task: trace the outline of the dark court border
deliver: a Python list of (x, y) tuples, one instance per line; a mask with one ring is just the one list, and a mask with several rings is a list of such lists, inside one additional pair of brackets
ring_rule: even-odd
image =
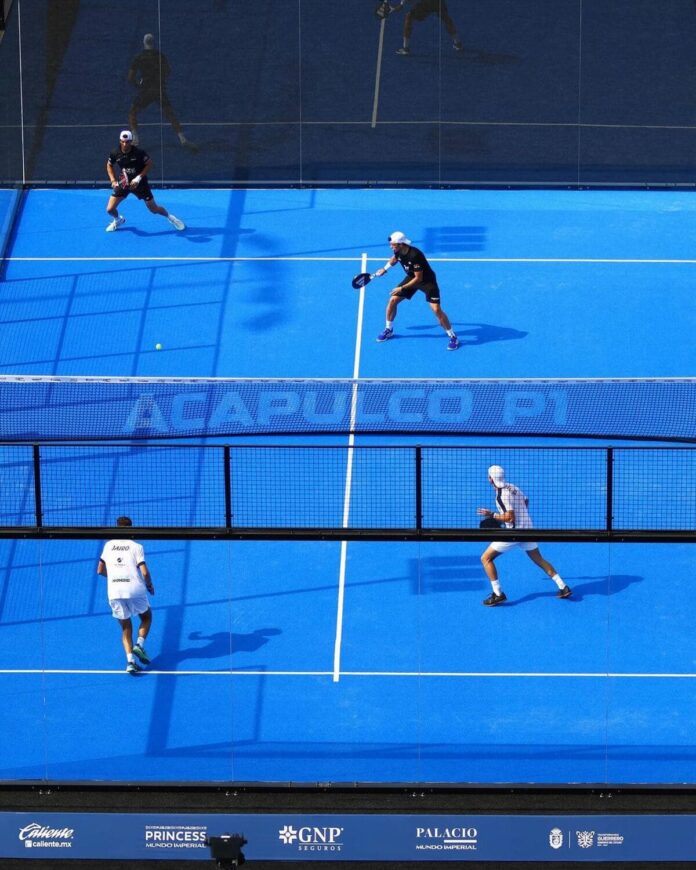
[[(177, 783), (90, 783), (38, 781), (0, 784), (0, 812), (229, 813), (360, 813), (401, 814), (432, 813), (455, 814), (554, 815), (691, 814), (696, 812), (696, 784), (680, 786), (611, 785), (487, 786), (470, 785), (325, 783), (301, 784)], [(281, 866), (290, 870), (408, 870), (531, 870), (535, 868), (611, 868), (627, 870), (653, 870), (662, 866), (675, 870), (693, 870), (694, 862), (480, 862), (476, 861), (418, 862), (354, 862), (316, 861), (247, 861), (248, 870), (278, 870)], [(131, 870), (204, 870), (215, 865), (213, 861), (156, 860), (144, 862), (116, 860), (45, 860), (0, 859), (0, 870)]]

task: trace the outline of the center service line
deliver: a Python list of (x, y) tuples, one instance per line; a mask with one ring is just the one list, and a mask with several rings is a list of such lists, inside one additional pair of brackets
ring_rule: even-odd
[[(343, 623), (343, 614), (345, 591), (345, 581), (347, 550), (347, 541), (341, 541), (335, 642), (334, 648), (333, 681), (338, 683), (340, 676), (340, 666)], [(350, 426), (351, 432), (349, 436), (342, 523), (343, 529), (348, 527), (350, 515), (350, 504), (355, 437), (353, 433), (356, 421), (357, 411), (358, 383), (352, 384), (351, 393)], [(364, 311), (365, 287), (360, 287), (359, 293), (353, 373), (353, 380), (357, 381), (359, 374), (362, 331)], [(361, 258), (361, 272), (365, 272), (367, 268), (367, 253), (362, 253)]]

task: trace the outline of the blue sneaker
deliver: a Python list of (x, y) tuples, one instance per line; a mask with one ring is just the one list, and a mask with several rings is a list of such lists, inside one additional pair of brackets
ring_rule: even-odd
[(393, 329), (385, 328), (377, 337), (376, 342), (383, 342), (393, 337), (394, 333)]
[(456, 335), (450, 338), (447, 347), (447, 351), (453, 351), (459, 348), (460, 344), (459, 340)]

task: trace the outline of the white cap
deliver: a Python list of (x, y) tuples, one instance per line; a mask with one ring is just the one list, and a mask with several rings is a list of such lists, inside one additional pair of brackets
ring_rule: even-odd
[(155, 41), (153, 33), (146, 33), (143, 38), (143, 42), (144, 48), (149, 49), (153, 47)]
[(133, 133), (129, 130), (122, 130), (119, 137), (120, 141), (124, 141), (131, 142), (133, 139)]
[(410, 240), (406, 237), (404, 233), (400, 231), (394, 231), (388, 239), (389, 243), (396, 244), (404, 244), (409, 245), (411, 244)]
[(502, 487), (505, 483), (505, 473), (504, 468), (498, 465), (491, 465), (488, 470), (488, 474), (490, 478), (497, 487)]

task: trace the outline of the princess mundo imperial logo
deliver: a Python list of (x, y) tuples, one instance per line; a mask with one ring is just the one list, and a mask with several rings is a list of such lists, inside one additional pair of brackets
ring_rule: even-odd
[(286, 824), (278, 831), (278, 837), (284, 846), (292, 847), (292, 851), (303, 852), (342, 852), (344, 827), (336, 827), (305, 826), (297, 828)]
[(449, 827), (420, 827), (416, 828), (417, 850), (438, 851), (476, 851), (478, 842), (478, 832), (476, 828), (459, 826)]
[(207, 827), (200, 825), (146, 825), (145, 830), (145, 847), (149, 849), (168, 850), (179, 850), (206, 849)]
[(36, 822), (32, 822), (19, 830), (18, 837), (26, 848), (40, 849), (47, 848), (59, 848), (68, 849), (72, 847), (72, 841), (74, 837), (74, 829), (70, 828), (53, 828), (42, 825)]

